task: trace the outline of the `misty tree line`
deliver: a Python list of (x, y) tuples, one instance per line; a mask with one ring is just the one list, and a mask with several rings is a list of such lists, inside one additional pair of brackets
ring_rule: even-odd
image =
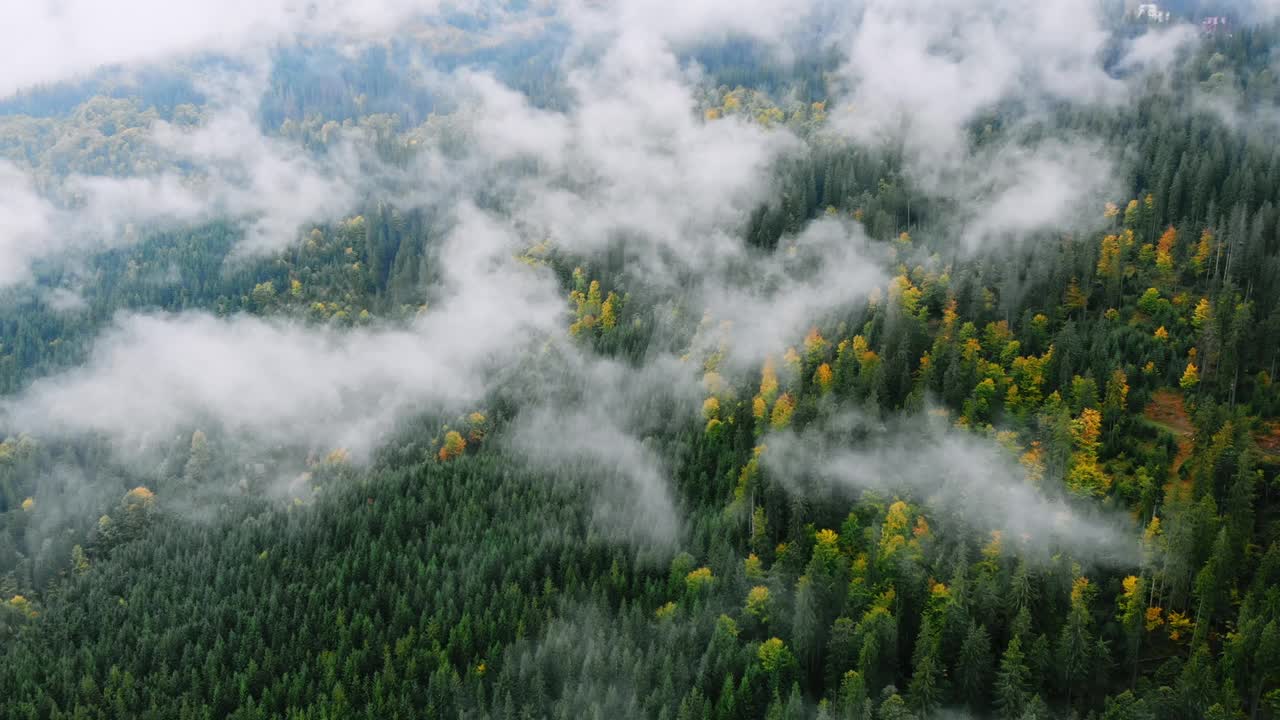
[[(996, 718), (1267, 718), (1280, 714), (1280, 557), (1275, 509), (1277, 387), (1277, 151), (1208, 115), (1173, 112), (1187, 93), (1239, 90), (1245, 104), (1268, 102), (1265, 56), (1275, 31), (1243, 31), (1201, 49), (1172, 81), (1173, 94), (1154, 90), (1131, 110), (1064, 113), (1045, 134), (1086, 129), (1136, 153), (1128, 197), (1086, 219), (1100, 231), (1040, 238), (1023, 253), (1000, 249), (957, 261), (947, 200), (921, 197), (907, 185), (894, 155), (820, 141), (820, 108), (772, 106), (766, 97), (710, 89), (705, 108), (811, 127), (811, 151), (779, 168), (780, 198), (744, 220), (744, 238), (765, 253), (825, 212), (855, 219), (902, 260), (899, 274), (866, 309), (827, 319), (749, 377), (734, 376), (713, 354), (701, 358), (708, 393), (699, 422), (675, 421), (651, 440), (672, 467), (688, 533), (681, 546), (640, 553), (590, 523), (595, 486), (573, 476), (551, 478), (470, 434), (462, 452), (441, 453), (449, 434), (429, 420), (391, 442), (370, 470), (353, 470), (339, 454), (311, 464), (308, 496), (283, 508), (251, 491), (209, 499), (216, 512), (190, 517), (201, 487), (242, 473), (232, 448), (201, 432), (179, 436), (150, 478), (113, 465), (105, 448), (14, 436), (0, 446), (1, 716), (20, 718), (422, 717), (915, 718), (947, 709)], [(429, 216), (372, 202), (361, 215), (306, 231), (297, 246), (260, 263), (224, 266), (237, 229), (223, 224), (157, 234), (134, 247), (97, 256), (81, 313), (59, 313), (38, 297), (0, 311), (2, 389), (10, 393), (54, 368), (82, 361), (89, 341), (117, 308), (252, 312), (346, 325), (410, 315), (429, 301), (437, 229)], [(1031, 483), (1082, 510), (1099, 506), (1132, 515), (1142, 560), (1122, 570), (967, 524), (947, 507), (912, 495), (796, 493), (768, 468), (769, 435), (822, 427), (848, 411), (920, 422), (940, 408), (952, 423), (998, 442)], [(579, 343), (638, 364), (650, 349), (654, 308), (619, 261), (553, 257)], [(81, 481), (101, 490), (64, 518), (42, 517)], [(490, 433), (516, 410), (495, 397)], [(58, 466), (94, 469), (94, 477), (55, 479)]]

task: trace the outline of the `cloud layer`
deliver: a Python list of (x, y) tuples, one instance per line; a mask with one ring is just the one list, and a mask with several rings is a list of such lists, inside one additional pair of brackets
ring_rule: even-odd
[[(108, 65), (132, 66), (169, 61), (204, 54), (228, 54), (260, 53), (301, 35), (326, 35), (358, 39), (378, 37), (401, 28), (406, 21), (428, 18), (447, 5), (435, 0), (368, 0), (357, 3), (326, 0), (127, 0), (106, 4), (92, 0), (36, 0), (7, 7), (0, 42), (0, 98), (30, 86), (76, 79)], [(447, 6), (465, 9), (477, 4), (456, 0)]]
[[(1120, 79), (1103, 69), (1108, 24), (1095, 3), (938, 0), (784, 3), (777, 0), (567, 2), (552, 8), (573, 35), (560, 71), (572, 99), (563, 110), (546, 110), (479, 69), (425, 73), (423, 80), (458, 103), (455, 136), (414, 131), (421, 141), (397, 168), (375, 163), (369, 139), (351, 130), (321, 155), (261, 130), (256, 120), (269, 49), (308, 36), (358, 46), (438, 23), (442, 4), (409, 0), (215, 3), (126, 0), (106, 10), (86, 0), (24, 4), (0, 40), (0, 98), (33, 84), (75, 78), (108, 63), (135, 67), (213, 52), (244, 59), (247, 77), (218, 80), (203, 122), (191, 129), (157, 121), (145, 138), (169, 164), (164, 170), (129, 178), (71, 175), (62, 190), (80, 199), (72, 206), (41, 194), (36, 177), (0, 164), (0, 286), (28, 281), (33, 261), (126, 241), (128, 223), (196, 223), (229, 216), (247, 227), (241, 253), (271, 252), (289, 246), (303, 223), (339, 218), (355, 210), (371, 189), (387, 190), (400, 207), (429, 207), (454, 228), (438, 251), (443, 280), (431, 311), (409, 323), (345, 331), (248, 316), (122, 314), (96, 342), (86, 365), (43, 380), (0, 406), (6, 426), (52, 436), (105, 435), (123, 449), (141, 450), (186, 428), (208, 425), (268, 446), (346, 447), (363, 457), (407, 418), (425, 410), (462, 411), (481, 401), (511, 369), (532, 358), (555, 357), (565, 375), (540, 378), (512, 430), (511, 446), (548, 471), (570, 466), (607, 477), (598, 504), (601, 522), (652, 542), (682, 531), (665, 459), (650, 442), (656, 421), (697, 417), (700, 368), (655, 350), (639, 370), (596, 358), (565, 340), (567, 304), (551, 271), (514, 260), (525, 247), (543, 240), (587, 264), (622, 246), (628, 280), (693, 318), (707, 314), (719, 324), (736, 370), (794, 342), (817, 317), (855, 306), (897, 269), (856, 223), (834, 219), (815, 220), (771, 256), (745, 247), (743, 230), (750, 211), (776, 198), (775, 169), (806, 146), (786, 127), (769, 129), (735, 116), (707, 123), (697, 112), (696, 90), (706, 79), (680, 56), (681, 48), (746, 36), (783, 57), (832, 48), (843, 58), (831, 79), (830, 133), (863, 146), (902, 148), (910, 182), (951, 209), (948, 240), (970, 247), (1074, 227), (1115, 188), (1114, 151), (1087, 137), (1039, 141), (1022, 132), (1060, 102), (1109, 106), (1124, 102), (1136, 79)], [(934, 499), (970, 521), (1040, 538), (1046, 526), (1082, 553), (1100, 555), (1125, 545), (1124, 535), (1024, 486), (994, 448), (971, 436), (890, 434), (873, 450), (826, 446), (802, 471), (846, 487), (899, 487)], [(1137, 78), (1166, 66), (1189, 36), (1181, 31), (1143, 37), (1120, 64)], [(768, 453), (784, 478), (805, 438), (778, 437)], [(1009, 126), (980, 143), (974, 125), (999, 110)], [(501, 16), (501, 11), (469, 3), (461, 9)]]
[(446, 301), (408, 326), (345, 331), (248, 316), (220, 318), (205, 314), (122, 315), (96, 343), (86, 365), (38, 382), (2, 406), (7, 426), (52, 436), (98, 434), (114, 439), (122, 449), (141, 450), (168, 439), (176, 428), (206, 427), (224, 429), (236, 437), (269, 446), (344, 447), (364, 456), (404, 418), (430, 408), (459, 408), (478, 401), (489, 388), (487, 375), (529, 349), (533, 341), (560, 329), (563, 304), (551, 273), (513, 260), (519, 239), (499, 221), (474, 210), (466, 210), (441, 251), (448, 268)]
[[(999, 530), (1025, 550), (1044, 558), (1054, 549), (1065, 548), (1077, 557), (1120, 566), (1137, 564), (1137, 534), (1126, 517), (1101, 514), (1028, 483), (1025, 472), (1002, 448), (990, 440), (933, 423), (926, 416), (889, 426), (846, 415), (825, 426), (802, 433), (774, 433), (765, 439), (764, 463), (769, 472), (796, 493), (832, 488), (855, 495), (866, 490), (892, 495), (903, 493), (927, 504), (936, 520), (956, 522), (979, 532)], [(855, 443), (848, 441), (851, 436), (863, 438)]]

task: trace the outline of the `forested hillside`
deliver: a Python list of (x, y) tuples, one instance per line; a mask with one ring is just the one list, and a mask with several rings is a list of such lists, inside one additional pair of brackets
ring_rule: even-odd
[[(253, 53), (213, 35), (173, 56), (121, 51), (64, 77), (0, 73), (0, 554), (0, 718), (665, 718), (670, 720), (986, 718), (1219, 719), (1280, 717), (1280, 179), (1277, 17), (1250, 3), (1179, 4), (1159, 23), (1117, 3), (873, 2), (853, 12), (822, 2), (654, 10), (645, 4), (481, 3), (401, 15), (324, 5)], [(263, 15), (239, 29), (254, 39), (279, 18)]]

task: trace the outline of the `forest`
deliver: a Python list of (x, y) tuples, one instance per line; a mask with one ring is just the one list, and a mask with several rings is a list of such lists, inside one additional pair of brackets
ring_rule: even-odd
[[(1159, 19), (1125, 3), (928, 0), (735, 4), (486, 2), (351, 7), (323, 0), (307, 15), (229, 8), (213, 22), (124, 3), (168, 38), (151, 51), (87, 42), (42, 74), (0, 69), (0, 627), (0, 719), (658, 718), (669, 720), (1049, 720), (1280, 719), (1280, 375), (1280, 14), (1265, 3), (1172, 3)], [(83, 32), (74, 10), (31, 16), (33, 40), (12, 39), (16, 53)]]

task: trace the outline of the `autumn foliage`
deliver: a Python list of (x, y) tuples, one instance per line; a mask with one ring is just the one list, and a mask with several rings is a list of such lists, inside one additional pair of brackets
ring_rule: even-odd
[(459, 432), (451, 430), (446, 433), (443, 443), (438, 453), (439, 460), (444, 461), (449, 461), (463, 455), (467, 446), (467, 442)]

